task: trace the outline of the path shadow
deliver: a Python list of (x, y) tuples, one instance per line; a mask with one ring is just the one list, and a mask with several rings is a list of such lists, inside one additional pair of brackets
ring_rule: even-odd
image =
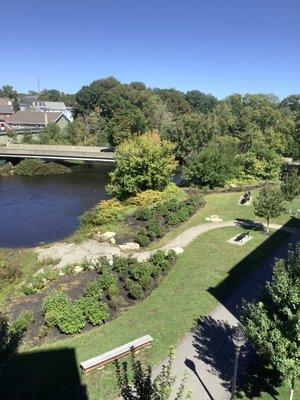
[[(217, 321), (210, 317), (205, 317), (202, 319), (197, 320), (197, 324), (193, 332), (193, 346), (196, 351), (196, 356), (210, 367), (211, 373), (218, 376), (223, 382), (223, 386), (230, 391), (234, 362), (234, 355), (235, 351), (232, 341), (233, 328), (227, 323), (222, 321)], [(239, 361), (239, 381), (242, 381), (244, 375), (246, 355), (248, 359), (253, 355), (249, 345), (242, 348)]]
[(81, 384), (80, 373), (78, 369), (78, 363), (76, 358), (74, 349), (69, 349), (65, 349), (46, 351), (37, 351), (17, 354), (11, 357), (8, 362), (2, 365), (0, 375), (1, 400), (79, 400), (88, 400), (85, 386)]

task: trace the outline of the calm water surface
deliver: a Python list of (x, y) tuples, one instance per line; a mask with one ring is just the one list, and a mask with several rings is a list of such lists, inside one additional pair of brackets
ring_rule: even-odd
[(91, 168), (81, 167), (75, 172), (61, 176), (41, 177), (20, 177), (0, 178), (0, 247), (28, 247), (36, 245), (41, 242), (49, 242), (62, 239), (74, 231), (78, 225), (78, 217), (85, 211), (94, 205), (101, 199), (108, 198), (104, 188), (108, 181), (108, 172), (113, 169), (113, 164), (101, 164)]

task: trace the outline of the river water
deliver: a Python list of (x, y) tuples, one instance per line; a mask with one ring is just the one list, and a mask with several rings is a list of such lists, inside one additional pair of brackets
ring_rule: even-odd
[(78, 166), (75, 172), (66, 175), (46, 177), (18, 177), (0, 178), (0, 247), (6, 247), (13, 248), (34, 246), (41, 242), (45, 243), (62, 239), (75, 231), (78, 225), (78, 217), (85, 211), (93, 206), (101, 199), (108, 198), (104, 188), (108, 181), (108, 172), (113, 169), (113, 163), (103, 164), (91, 167), (85, 166)]

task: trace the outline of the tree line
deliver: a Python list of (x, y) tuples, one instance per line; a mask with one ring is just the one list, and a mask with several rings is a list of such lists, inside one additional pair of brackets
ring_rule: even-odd
[(175, 89), (147, 88), (141, 81), (124, 84), (112, 77), (93, 81), (90, 85), (83, 86), (75, 95), (68, 95), (54, 89), (42, 91), (39, 96), (43, 100), (62, 101), (74, 107), (74, 122), (62, 132), (58, 127), (49, 126), (41, 137), (42, 143), (66, 143), (82, 145), (117, 146), (129, 138), (156, 129), (162, 138), (166, 139), (174, 144), (176, 157), (183, 166), (183, 174), (186, 182), (208, 187), (222, 186), (229, 182), (253, 180), (266, 180), (278, 178), (283, 156), (300, 159), (300, 95), (291, 95), (280, 101), (275, 95), (257, 94), (233, 94), (220, 101), (211, 94), (206, 94), (194, 89), (185, 93)]

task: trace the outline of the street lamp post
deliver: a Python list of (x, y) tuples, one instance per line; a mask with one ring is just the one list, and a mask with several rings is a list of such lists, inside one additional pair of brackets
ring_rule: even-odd
[(241, 325), (239, 324), (235, 329), (233, 334), (232, 336), (232, 340), (235, 347), (235, 352), (234, 369), (232, 383), (232, 387), (230, 400), (234, 400), (235, 399), (236, 391), (236, 382), (237, 378), (238, 362), (241, 348), (245, 343), (246, 339)]

